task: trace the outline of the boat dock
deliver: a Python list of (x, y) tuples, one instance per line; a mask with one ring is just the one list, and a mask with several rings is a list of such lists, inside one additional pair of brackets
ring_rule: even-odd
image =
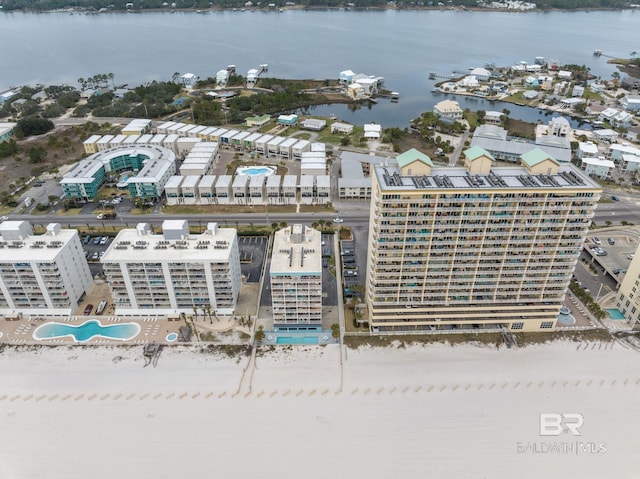
[(462, 72), (453, 72), (449, 75), (436, 73), (437, 72), (430, 72), (428, 78), (431, 80), (435, 80), (439, 79), (444, 80), (448, 80), (453, 79), (463, 74)]

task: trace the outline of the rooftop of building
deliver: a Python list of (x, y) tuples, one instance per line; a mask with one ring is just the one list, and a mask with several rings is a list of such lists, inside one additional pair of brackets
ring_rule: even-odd
[(59, 254), (61, 250), (72, 238), (78, 234), (76, 229), (62, 229), (59, 223), (49, 223), (44, 234), (34, 235), (31, 224), (26, 221), (6, 221), (0, 224), (0, 261), (5, 263), (26, 262), (42, 262), (53, 261)]
[(273, 251), (271, 260), (270, 275), (277, 276), (311, 274), (322, 275), (322, 259), (321, 232), (310, 227), (299, 224), (294, 224), (276, 232), (274, 236)]
[(101, 261), (108, 262), (146, 263), (155, 261), (176, 262), (196, 261), (203, 262), (228, 262), (232, 246), (236, 239), (237, 231), (231, 228), (218, 228), (217, 223), (209, 223), (204, 233), (200, 234), (190, 234), (188, 222), (184, 220), (166, 220), (162, 226), (162, 234), (154, 234), (147, 223), (139, 223), (135, 229), (129, 228), (121, 230), (106, 251)]
[(471, 175), (465, 167), (433, 167), (429, 176), (402, 176), (398, 167), (375, 166), (374, 170), (382, 190), (387, 191), (426, 190), (424, 191), (461, 190), (539, 190), (572, 189), (601, 190), (599, 185), (571, 164), (560, 164), (557, 174), (548, 175), (544, 174), (531, 175), (525, 166), (499, 167), (492, 167), (490, 174)]

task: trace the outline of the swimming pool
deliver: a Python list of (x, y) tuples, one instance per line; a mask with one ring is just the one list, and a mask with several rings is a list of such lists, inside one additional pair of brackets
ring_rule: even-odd
[(166, 337), (166, 341), (169, 342), (174, 342), (178, 339), (178, 335), (175, 333), (169, 333)]
[(609, 316), (611, 320), (624, 320), (625, 318), (624, 314), (621, 312), (616, 308), (612, 308), (610, 309), (605, 309)]
[(246, 167), (241, 167), (237, 168), (236, 173), (238, 175), (242, 174), (247, 175), (263, 175), (267, 176), (271, 175), (275, 173), (275, 169), (273, 167), (265, 166), (250, 166)]
[(103, 326), (98, 320), (89, 320), (82, 324), (77, 326), (53, 322), (44, 324), (38, 327), (33, 333), (34, 339), (40, 340), (65, 337), (70, 336), (77, 342), (85, 342), (97, 336), (105, 338), (125, 341), (132, 339), (139, 334), (141, 328), (139, 324), (135, 323), (128, 323)]
[(284, 336), (278, 336), (276, 339), (276, 344), (292, 344), (290, 345), (299, 344), (318, 344), (318, 336), (304, 336), (300, 337)]

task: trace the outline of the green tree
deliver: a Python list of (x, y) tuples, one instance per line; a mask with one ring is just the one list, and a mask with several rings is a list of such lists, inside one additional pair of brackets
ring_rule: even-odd
[(31, 147), (29, 150), (29, 158), (31, 163), (39, 163), (45, 158), (47, 153), (45, 148), (43, 147)]
[(335, 323), (334, 322), (331, 326), (332, 336), (334, 339), (339, 340), (340, 336), (340, 329), (339, 324)]
[(260, 343), (264, 340), (265, 336), (264, 328), (261, 324), (256, 331), (255, 330), (254, 339), (256, 343)]

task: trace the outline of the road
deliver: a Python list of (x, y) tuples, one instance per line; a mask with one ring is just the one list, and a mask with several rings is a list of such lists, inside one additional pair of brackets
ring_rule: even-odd
[[(320, 220), (331, 222), (336, 215), (332, 213), (269, 213), (268, 219), (264, 213), (257, 213), (217, 214), (213, 212), (209, 214), (170, 214), (154, 213), (142, 215), (119, 213), (118, 219), (106, 221), (97, 220), (93, 214), (83, 214), (71, 216), (43, 215), (34, 217), (33, 215), (10, 215), (12, 220), (24, 220), (37, 223), (58, 222), (65, 225), (78, 226), (86, 225), (99, 226), (103, 224), (115, 225), (122, 223), (132, 226), (140, 222), (147, 222), (153, 224), (160, 224), (163, 220), (182, 219), (187, 219), (194, 223), (217, 222), (222, 225), (226, 224), (230, 226), (251, 224), (271, 226), (272, 222), (292, 222), (309, 223), (316, 222)], [(598, 206), (594, 220), (598, 226), (605, 226), (607, 221), (611, 221), (614, 225), (625, 221), (632, 224), (640, 225), (640, 211), (634, 201), (621, 197), (621, 201), (609, 203), (603, 203)], [(348, 226), (356, 226), (367, 225), (369, 220), (369, 203), (359, 202), (360, 208), (340, 208), (340, 216)]]

